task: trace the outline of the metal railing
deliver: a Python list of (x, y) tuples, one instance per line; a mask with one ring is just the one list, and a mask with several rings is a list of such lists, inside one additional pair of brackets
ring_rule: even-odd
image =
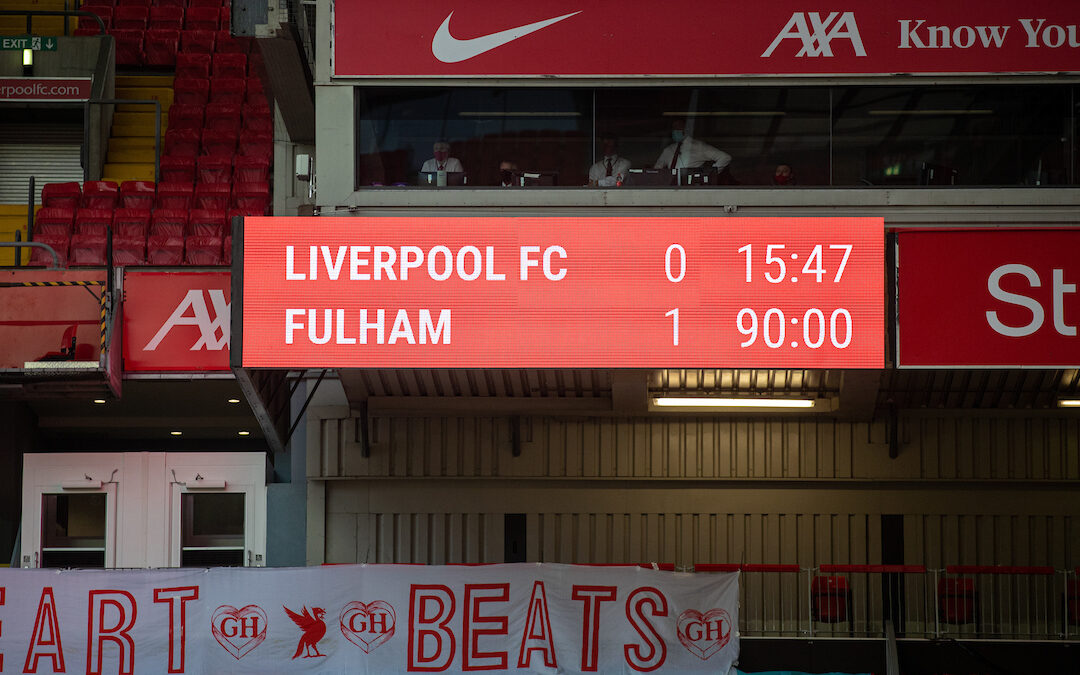
[(970, 639), (1080, 642), (1080, 584), (1076, 571), (1033, 566), (951, 566), (932, 570), (920, 565), (824, 565), (814, 568), (786, 565), (714, 564), (694, 566), (697, 572), (740, 572), (740, 634), (749, 637), (884, 639), (890, 623), (899, 639)]

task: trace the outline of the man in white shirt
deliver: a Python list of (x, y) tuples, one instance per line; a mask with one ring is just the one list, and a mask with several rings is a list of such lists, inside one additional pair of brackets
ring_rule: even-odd
[(420, 172), (434, 172), (438, 171), (455, 172), (463, 172), (464, 170), (460, 161), (456, 158), (449, 156), (450, 147), (448, 142), (441, 140), (434, 143), (433, 148), (433, 153), (434, 157), (425, 161)]
[(686, 126), (685, 120), (674, 121), (672, 128), (672, 137), (673, 143), (665, 148), (655, 163), (654, 168), (668, 168), (672, 169), (691, 168), (697, 168), (709, 163), (719, 171), (723, 171), (730, 163), (732, 158), (729, 154), (712, 146), (691, 137), (685, 132)]
[(630, 160), (617, 155), (617, 139), (612, 135), (605, 135), (601, 137), (603, 153), (602, 159), (592, 165), (589, 171), (589, 186), (613, 187), (621, 183), (631, 166)]

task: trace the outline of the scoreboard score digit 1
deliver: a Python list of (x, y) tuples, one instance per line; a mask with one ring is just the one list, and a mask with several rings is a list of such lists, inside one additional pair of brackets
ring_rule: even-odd
[(455, 368), (642, 367), (881, 368), (884, 364), (884, 226), (881, 218), (419, 217), (300, 218), (247, 218), (244, 231), (242, 328), (243, 364), (250, 367), (432, 367)]

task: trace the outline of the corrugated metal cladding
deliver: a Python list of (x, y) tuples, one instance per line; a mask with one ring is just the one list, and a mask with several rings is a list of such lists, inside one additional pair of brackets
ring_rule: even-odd
[(900, 456), (889, 459), (887, 425), (830, 421), (693, 419), (650, 420), (521, 418), (521, 455), (513, 457), (511, 420), (499, 418), (382, 418), (370, 420), (371, 456), (363, 457), (358, 420), (338, 411), (316, 411), (309, 421), (308, 466), (310, 500), (309, 562), (502, 562), (505, 513), (526, 514), (527, 560), (561, 562), (731, 562), (819, 564), (881, 562), (881, 514), (902, 514), (906, 563), (1052, 565), (1060, 568), (1080, 566), (1080, 420), (1067, 418), (918, 416), (902, 420)]
[(40, 187), (49, 182), (83, 181), (83, 174), (81, 163), (82, 126), (26, 124), (6, 124), (0, 134), (0, 204), (25, 204), (28, 197), (29, 176), (35, 176), (35, 201), (40, 203)]

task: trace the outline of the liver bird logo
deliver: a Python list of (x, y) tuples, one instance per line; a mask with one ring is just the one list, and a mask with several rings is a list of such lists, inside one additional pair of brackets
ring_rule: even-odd
[(326, 625), (322, 619), (325, 615), (325, 610), (317, 607), (312, 608), (311, 613), (305, 605), (301, 614), (295, 613), (283, 605), (284, 612), (303, 630), (296, 649), (292, 657), (294, 659), (300, 656), (303, 651), (303, 658), (327, 656), (319, 652), (317, 644), (324, 636), (326, 632)]

